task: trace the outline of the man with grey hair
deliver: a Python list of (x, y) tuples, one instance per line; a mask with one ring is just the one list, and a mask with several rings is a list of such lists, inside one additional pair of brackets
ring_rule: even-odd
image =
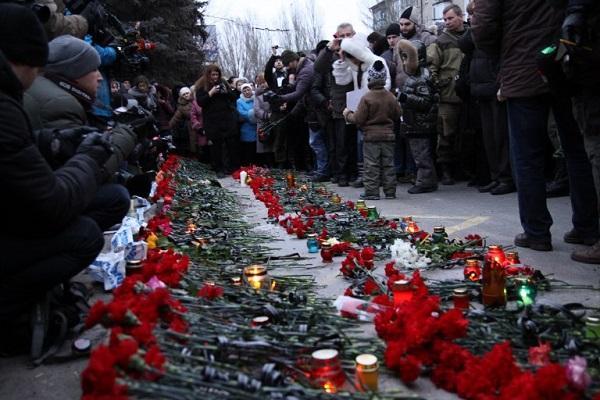
[(464, 56), (458, 45), (458, 41), (467, 31), (464, 25), (462, 9), (458, 5), (452, 4), (444, 8), (443, 14), (445, 29), (427, 49), (427, 57), (433, 80), (440, 91), (440, 102), (438, 116), (438, 137), (437, 158), (441, 168), (441, 183), (445, 185), (453, 185), (452, 168), (455, 161), (454, 143), (459, 131), (459, 117), (461, 109), (461, 100), (458, 96), (455, 89), (455, 82), (458, 75), (461, 63)]
[[(347, 125), (342, 113), (346, 106), (346, 93), (355, 89), (353, 82), (343, 85), (336, 84), (332, 74), (332, 63), (339, 59), (341, 40), (354, 37), (356, 33), (350, 23), (343, 23), (338, 26), (334, 39), (329, 42), (326, 48), (321, 51), (314, 63), (315, 79), (315, 85), (321, 85), (330, 84), (330, 100), (320, 106), (331, 112), (331, 122), (327, 128), (329, 158), (332, 172), (332, 181), (342, 187), (349, 186), (349, 180), (357, 174), (357, 145), (356, 141), (357, 133), (355, 125)], [(323, 88), (312, 88), (318, 90)], [(329, 79), (320, 79), (325, 77)]]

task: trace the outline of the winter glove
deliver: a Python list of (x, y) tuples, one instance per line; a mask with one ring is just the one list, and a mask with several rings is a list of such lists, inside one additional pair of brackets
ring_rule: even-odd
[(77, 154), (85, 154), (93, 158), (100, 167), (104, 165), (113, 152), (109, 139), (109, 133), (100, 134), (102, 133), (91, 133), (86, 136), (77, 149)]
[(564, 39), (577, 45), (581, 45), (586, 39), (584, 36), (586, 32), (586, 19), (584, 13), (580, 11), (575, 11), (567, 15), (563, 23), (562, 28), (562, 32), (561, 36), (563, 40)]
[(398, 95), (398, 101), (401, 103), (405, 103), (407, 101), (408, 97), (406, 93), (402, 92), (401, 91)]

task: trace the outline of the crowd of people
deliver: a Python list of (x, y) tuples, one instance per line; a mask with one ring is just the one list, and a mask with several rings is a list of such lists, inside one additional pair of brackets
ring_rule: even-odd
[(468, 5), (468, 19), (458, 5), (450, 4), (443, 11), (444, 29), (437, 33), (423, 29), (410, 7), (382, 33), (358, 34), (350, 23), (340, 23), (332, 40), (323, 40), (313, 49), (282, 51), (275, 45), (262, 73), (251, 79), (224, 76), (219, 65), (206, 65), (197, 81), (171, 88), (140, 75), (121, 81), (110, 79), (105, 70), (117, 57), (115, 48), (97, 45), (85, 35), (85, 18), (76, 14), (58, 30), (56, 17), (43, 24), (29, 8), (14, 4), (0, 4), (0, 159), (4, 192), (0, 204), (6, 211), (6, 225), (0, 234), (8, 250), (1, 253), (0, 320), (10, 320), (28, 310), (47, 290), (68, 280), (92, 262), (102, 247), (104, 230), (119, 222), (130, 207), (130, 195), (148, 193), (153, 161), (159, 151), (152, 145), (152, 137), (172, 139), (178, 152), (210, 164), (220, 178), (247, 164), (306, 171), (313, 181), (363, 188), (362, 199), (379, 200), (381, 187), (386, 200), (396, 198), (397, 183), (411, 183), (408, 193), (414, 195), (437, 191), (439, 185), (453, 185), (458, 180), (466, 180), (480, 192), (501, 195), (518, 191), (519, 211), (523, 232), (515, 236), (515, 245), (541, 251), (552, 251), (550, 228), (553, 222), (545, 202), (548, 197), (571, 194), (574, 227), (564, 235), (564, 242), (591, 246), (573, 251), (573, 260), (600, 264), (598, 204), (600, 185), (600, 82), (595, 68), (600, 64), (600, 10), (594, 0), (570, 0), (556, 8), (547, 1), (510, 2), (475, 0)]

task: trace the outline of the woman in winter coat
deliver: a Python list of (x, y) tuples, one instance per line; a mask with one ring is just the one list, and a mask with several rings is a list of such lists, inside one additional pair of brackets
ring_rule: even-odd
[(237, 98), (227, 83), (222, 77), (221, 69), (215, 64), (206, 67), (204, 74), (196, 83), (196, 101), (203, 111), (204, 127), (207, 137), (212, 143), (210, 151), (211, 155), (211, 165), (219, 177), (223, 177), (227, 173), (233, 172), (239, 165), (239, 146), (238, 115), (236, 107)]
[(138, 104), (143, 107), (152, 112), (156, 110), (157, 106), (156, 93), (156, 89), (151, 85), (149, 79), (142, 75), (140, 75), (134, 79), (134, 86), (128, 90), (128, 94), (138, 101)]
[(254, 109), (254, 114), (257, 126), (257, 139), (256, 144), (257, 162), (258, 164), (270, 167), (274, 165), (273, 140), (264, 134), (263, 128), (270, 122), (271, 116), (271, 106), (263, 97), (264, 93), (269, 90), (269, 86), (263, 74), (259, 74), (256, 81), (257, 87), (255, 94)]
[(188, 150), (191, 155), (197, 154), (195, 133), (192, 129), (190, 121), (191, 119), (191, 111), (192, 105), (191, 90), (187, 87), (182, 87), (179, 92), (177, 104), (177, 108), (169, 123), (169, 128), (175, 132), (182, 132), (182, 134), (175, 136), (187, 138), (187, 144)]
[(254, 112), (254, 107), (255, 97), (253, 92), (252, 85), (248, 83), (245, 83), (240, 86), (241, 92), (240, 98), (237, 101), (237, 110), (239, 114), (241, 122), (240, 132), (241, 148), (241, 165), (250, 165), (256, 163), (256, 141), (257, 137), (256, 132), (257, 127)]
[(195, 135), (198, 158), (201, 162), (209, 163), (208, 155), (208, 140), (205, 133), (204, 128), (204, 122), (203, 118), (202, 109), (198, 104), (195, 98), (195, 89), (192, 85), (192, 105), (190, 115), (191, 129), (193, 130)]

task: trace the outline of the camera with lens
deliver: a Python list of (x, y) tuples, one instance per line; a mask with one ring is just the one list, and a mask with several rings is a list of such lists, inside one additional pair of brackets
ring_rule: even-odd
[(225, 84), (222, 81), (218, 86), (219, 92), (224, 93), (228, 92), (227, 91), (227, 88)]

